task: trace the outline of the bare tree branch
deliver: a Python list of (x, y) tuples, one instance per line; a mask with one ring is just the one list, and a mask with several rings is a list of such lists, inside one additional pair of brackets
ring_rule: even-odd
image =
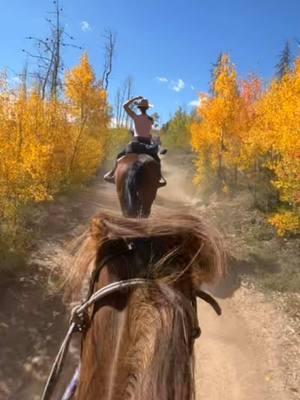
[(132, 122), (127, 115), (124, 110), (123, 105), (126, 100), (132, 97), (133, 93), (133, 79), (130, 75), (123, 83), (123, 84), (117, 91), (115, 99), (115, 108), (116, 126), (120, 128), (121, 127), (131, 128), (131, 124)]
[(109, 82), (109, 78), (112, 72), (113, 59), (115, 54), (116, 42), (116, 34), (114, 33), (109, 29), (108, 28), (105, 32), (104, 37), (106, 41), (105, 45), (104, 64), (102, 78), (102, 85), (105, 90), (109, 89), (108, 88)]
[(50, 27), (50, 34), (44, 39), (33, 36), (30, 36), (26, 39), (33, 41), (37, 49), (37, 55), (24, 49), (23, 51), (30, 57), (38, 60), (38, 64), (39, 72), (35, 75), (38, 79), (42, 97), (48, 96), (51, 97), (57, 97), (62, 86), (61, 79), (61, 74), (64, 69), (62, 57), (62, 47), (70, 47), (78, 49), (83, 49), (75, 44), (64, 41), (65, 37), (72, 41), (75, 39), (70, 35), (64, 31), (64, 27), (61, 20), (61, 15), (63, 10), (60, 4), (60, 0), (53, 0), (54, 11), (49, 13), (52, 16), (46, 20)]

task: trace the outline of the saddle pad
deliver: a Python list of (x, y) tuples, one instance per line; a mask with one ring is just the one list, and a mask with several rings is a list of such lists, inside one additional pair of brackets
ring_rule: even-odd
[(158, 152), (158, 145), (154, 144), (150, 144), (150, 145), (138, 142), (130, 142), (125, 149), (125, 153), (128, 154), (132, 153), (139, 154), (146, 154), (152, 156), (157, 154)]

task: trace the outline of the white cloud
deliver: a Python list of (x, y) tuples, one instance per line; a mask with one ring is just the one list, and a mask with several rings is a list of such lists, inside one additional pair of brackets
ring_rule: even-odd
[(173, 81), (172, 84), (171, 89), (177, 92), (179, 92), (184, 89), (185, 85), (184, 81), (181, 79), (176, 80), (178, 81)]
[(161, 77), (157, 76), (156, 79), (157, 80), (162, 83), (167, 83), (168, 81), (169, 80), (165, 77)]
[(198, 99), (190, 101), (188, 104), (190, 106), (195, 107), (199, 107), (201, 103), (201, 99), (199, 97)]
[(91, 27), (89, 23), (86, 21), (81, 21), (80, 24), (81, 30), (84, 32), (91, 31)]
[(191, 89), (194, 90), (195, 90), (195, 88), (192, 84), (191, 86)]

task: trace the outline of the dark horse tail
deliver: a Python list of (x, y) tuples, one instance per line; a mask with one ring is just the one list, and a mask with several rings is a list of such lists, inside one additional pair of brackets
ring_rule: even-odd
[(142, 203), (139, 195), (138, 188), (142, 181), (142, 175), (144, 163), (140, 161), (136, 161), (128, 170), (126, 176), (124, 184), (123, 193), (123, 214), (127, 217), (139, 217), (142, 211)]

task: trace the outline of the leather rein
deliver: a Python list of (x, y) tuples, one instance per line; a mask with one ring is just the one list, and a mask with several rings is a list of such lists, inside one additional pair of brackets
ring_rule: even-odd
[[(129, 243), (126, 250), (104, 257), (96, 266), (91, 275), (88, 293), (86, 300), (79, 305), (74, 307), (71, 311), (71, 316), (69, 322), (69, 327), (55, 359), (48, 378), (42, 395), (41, 400), (50, 400), (56, 383), (61, 373), (73, 333), (85, 331), (89, 325), (90, 319), (88, 312), (89, 308), (108, 295), (130, 289), (135, 287), (142, 286), (153, 285), (154, 279), (133, 278), (114, 282), (107, 285), (94, 292), (94, 286), (99, 276), (101, 269), (109, 262), (123, 255), (132, 253), (135, 249), (133, 244)], [(192, 339), (194, 340), (200, 336), (201, 330), (198, 324), (196, 300), (197, 296), (212, 306), (217, 315), (221, 315), (221, 308), (215, 299), (207, 293), (201, 290), (195, 290), (192, 305), (195, 315), (196, 326), (192, 330)]]

